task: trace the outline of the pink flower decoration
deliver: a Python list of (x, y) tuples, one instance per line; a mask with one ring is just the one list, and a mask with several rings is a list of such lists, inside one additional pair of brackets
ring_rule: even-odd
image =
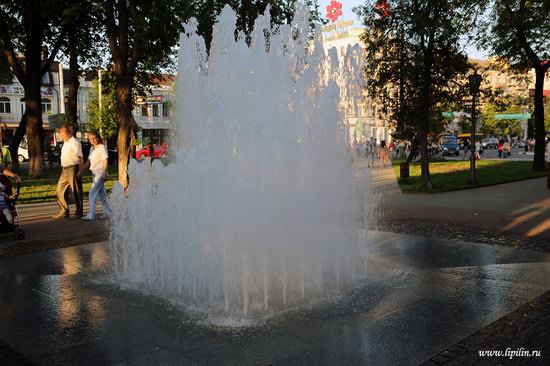
[(389, 16), (390, 14), (390, 5), (388, 1), (386, 0), (378, 0), (376, 7), (378, 13), (381, 19), (383, 19)]
[(329, 3), (331, 4), (326, 7), (327, 14), (325, 16), (333, 22), (337, 22), (336, 21), (342, 14), (342, 10), (341, 12), (342, 4), (339, 2), (334, 0)]

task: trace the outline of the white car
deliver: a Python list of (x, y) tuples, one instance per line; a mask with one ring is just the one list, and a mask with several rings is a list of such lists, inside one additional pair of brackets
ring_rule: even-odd
[(21, 163), (29, 160), (28, 149), (27, 143), (24, 139), (20, 144), (19, 148), (18, 149), (18, 154), (17, 158), (20, 164)]
[(29, 159), (28, 150), (26, 147), (24, 148), (20, 145), (18, 149), (18, 159), (19, 163), (30, 160)]
[(20, 144), (18, 150), (18, 159), (19, 163), (30, 160), (29, 159), (28, 150), (28, 146), (26, 141), (27, 140), (23, 139)]

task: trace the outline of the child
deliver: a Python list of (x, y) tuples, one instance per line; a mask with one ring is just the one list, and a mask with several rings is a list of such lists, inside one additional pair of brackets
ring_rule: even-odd
[(0, 213), (4, 215), (9, 224), (13, 224), (13, 218), (10, 211), (7, 201), (11, 198), (4, 192), (6, 187), (1, 183), (0, 184)]

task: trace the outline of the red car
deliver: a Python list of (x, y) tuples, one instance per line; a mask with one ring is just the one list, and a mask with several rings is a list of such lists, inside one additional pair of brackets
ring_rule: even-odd
[[(164, 158), (168, 157), (168, 149), (166, 144), (164, 144), (160, 146), (156, 146), (156, 144), (153, 144), (153, 150), (155, 159), (156, 158)], [(150, 157), (150, 149), (148, 145), (147, 145), (142, 148), (143, 149), (136, 150), (136, 158), (141, 160), (147, 157)]]

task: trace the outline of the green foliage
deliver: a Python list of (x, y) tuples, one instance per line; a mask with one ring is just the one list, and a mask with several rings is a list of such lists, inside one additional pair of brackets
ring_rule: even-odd
[(4, 55), (4, 51), (2, 47), (2, 44), (0, 42), (0, 84), (11, 84), (13, 79), (13, 73), (11, 72), (9, 64), (7, 60), (3, 55)]
[[(269, 4), (272, 24), (287, 24), (291, 23), (295, 8), (298, 3), (298, 0), (274, 0), (268, 1), (246, 0), (239, 1), (233, 0), (199, 0), (196, 4), (195, 10), (193, 16), (197, 18), (198, 22), (198, 33), (203, 36), (208, 49), (212, 38), (212, 29), (218, 16), (225, 5), (230, 5), (237, 15), (236, 30), (236, 37), (238, 32), (243, 32), (249, 41), (249, 36), (253, 29), (254, 22), (258, 15), (263, 14)], [(319, 10), (318, 0), (307, 0), (303, 3), (310, 9), (310, 25), (312, 29), (316, 24), (323, 23)]]
[(117, 125), (116, 114), (115, 81), (114, 77), (111, 73), (107, 72), (102, 75), (102, 106), (101, 111), (99, 105), (99, 80), (94, 80), (94, 90), (90, 93), (88, 106), (89, 120), (87, 127), (86, 125), (87, 130), (100, 132), (103, 137), (115, 137), (117, 134)]
[[(536, 172), (532, 171), (532, 163), (528, 161), (494, 160), (479, 160), (476, 162), (477, 170), (476, 176), (477, 180), (477, 184), (473, 185), (469, 183), (469, 161), (455, 160), (456, 161), (438, 162), (430, 163), (433, 186), (431, 193), (435, 193), (482, 187), (541, 177), (545, 176), (545, 172)], [(408, 182), (398, 181), (400, 188), (403, 193), (416, 193), (425, 192), (421, 186), (421, 171), (419, 163), (412, 163), (410, 166), (410, 177)], [(392, 163), (396, 176), (399, 176), (399, 160)]]
[(523, 136), (523, 131), (519, 120), (500, 120), (495, 119), (495, 113), (523, 113), (528, 105), (528, 100), (524, 98), (509, 96), (511, 95), (504, 95), (502, 91), (497, 89), (491, 95), (484, 104), (481, 111), (481, 118), (483, 123), (481, 130), (485, 136), (489, 135), (496, 136), (504, 136), (508, 135), (513, 136)]
[(534, 69), (536, 76), (534, 102), (535, 136), (536, 144), (533, 165), (533, 170), (545, 170), (544, 144), (545, 136), (545, 122), (543, 98), (543, 85), (545, 75), (550, 67), (550, 8), (550, 0), (496, 0), (490, 2), (493, 10), (485, 28), (490, 29), (490, 33), (481, 33), (480, 42), (491, 49), (492, 53), (506, 60), (514, 67), (518, 69)]
[(550, 2), (546, 0), (498, 0), (492, 2), (492, 11), (486, 26), (490, 31), (489, 33), (480, 33), (479, 41), (485, 47), (489, 46), (493, 54), (505, 59), (512, 65), (521, 69), (533, 67), (533, 57), (538, 56), (539, 60), (550, 60), (550, 25)]
[(421, 2), (406, 0), (390, 3), (389, 15), (385, 16), (377, 7), (379, 1), (369, 0), (363, 7), (356, 9), (364, 18), (364, 23), (367, 27), (363, 38), (366, 44), (367, 58), (366, 75), (369, 95), (377, 103), (379, 116), (393, 122), (396, 127), (396, 137), (411, 139), (427, 126), (428, 132), (438, 133), (442, 130), (445, 122), (440, 112), (451, 110), (462, 110), (456, 105), (467, 92), (466, 85), (459, 82), (469, 69), (465, 53), (461, 51), (459, 42), (461, 34), (465, 28), (465, 22), (470, 19), (462, 13), (468, 2), (434, 0)]

